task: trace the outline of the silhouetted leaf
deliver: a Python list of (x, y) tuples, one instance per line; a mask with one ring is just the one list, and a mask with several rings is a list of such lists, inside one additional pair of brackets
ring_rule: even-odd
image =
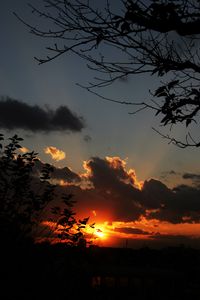
[(130, 26), (128, 22), (124, 22), (121, 26), (121, 29), (122, 33), (129, 31), (130, 31)]
[(93, 223), (89, 225), (91, 228), (95, 228), (95, 223)]
[(156, 90), (154, 94), (154, 96), (155, 96), (159, 97), (165, 95), (163, 96), (167, 95), (166, 92), (166, 86), (162, 86), (157, 89)]
[(85, 224), (86, 225), (89, 220), (89, 217), (85, 218), (83, 220), (79, 220), (79, 221), (81, 224)]
[(154, 115), (157, 116), (161, 111), (162, 110), (157, 110), (156, 114)]
[(186, 122), (186, 127), (188, 127), (192, 121), (192, 119), (187, 119)]
[(179, 80), (175, 80), (173, 81), (168, 84), (168, 88), (169, 90), (179, 83)]

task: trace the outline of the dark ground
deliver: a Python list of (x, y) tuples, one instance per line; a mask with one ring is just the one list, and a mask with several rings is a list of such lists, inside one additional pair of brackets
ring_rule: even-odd
[(144, 248), (139, 249), (107, 248), (92, 247), (88, 248), (66, 248), (64, 244), (59, 244), (52, 246), (45, 244), (36, 245), (28, 245), (21, 247), (8, 247), (2, 246), (1, 263), (1, 293), (0, 298), (3, 300), (25, 300), (51, 299), (55, 300), (76, 299), (143, 299), (200, 299), (200, 250), (189, 248), (183, 246), (177, 247), (164, 248), (159, 250)]

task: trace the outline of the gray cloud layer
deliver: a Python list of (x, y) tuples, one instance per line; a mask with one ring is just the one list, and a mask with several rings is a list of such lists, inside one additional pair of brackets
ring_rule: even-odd
[(84, 123), (83, 118), (78, 116), (74, 113), (66, 106), (60, 106), (55, 110), (42, 108), (37, 105), (32, 106), (26, 103), (7, 97), (0, 97), (0, 128), (11, 130), (16, 129), (22, 129), (34, 132), (39, 132), (62, 131), (72, 131), (77, 132), (81, 131), (84, 127)]

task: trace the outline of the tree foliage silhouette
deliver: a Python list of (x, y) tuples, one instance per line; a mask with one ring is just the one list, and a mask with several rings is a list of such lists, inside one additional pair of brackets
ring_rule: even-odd
[[(54, 45), (47, 47), (48, 54), (47, 58), (36, 58), (40, 65), (49, 62), (67, 53), (73, 53), (86, 60), (88, 67), (96, 72), (100, 73), (100, 77), (95, 77), (93, 82), (84, 87), (89, 91), (101, 97), (106, 100), (126, 105), (138, 106), (133, 114), (146, 109), (153, 109), (156, 116), (162, 117), (159, 121), (161, 126), (170, 126), (169, 129), (183, 123), (186, 127), (186, 135), (184, 140), (179, 140), (167, 134), (162, 136), (180, 147), (200, 146), (200, 141), (192, 132), (193, 125), (198, 125), (198, 116), (200, 108), (200, 91), (199, 87), (200, 61), (199, 42), (200, 26), (200, 3), (196, 0), (157, 1), (127, 0), (106, 1), (103, 9), (102, 4), (98, 7), (96, 1), (75, 0), (71, 1), (61, 0), (44, 0), (45, 10), (31, 6), (32, 12), (42, 19), (46, 20), (47, 27), (30, 25), (18, 16), (17, 17), (29, 28), (31, 33), (39, 37), (52, 39)], [(157, 78), (163, 78), (159, 85), (150, 95), (151, 99), (138, 102), (132, 101), (126, 101), (104, 97), (97, 89), (109, 86), (119, 79), (125, 79), (129, 76), (134, 76), (140, 74), (148, 74)], [(116, 55), (109, 55), (109, 52)]]
[[(0, 133), (0, 147), (1, 151), (0, 156), (0, 230), (2, 243), (22, 244), (28, 241), (34, 241), (34, 231), (36, 226), (39, 226), (44, 217), (43, 213), (47, 205), (51, 205), (52, 201), (57, 199), (56, 185), (51, 184), (51, 173), (53, 169), (51, 165), (45, 164), (41, 172), (40, 178), (35, 178), (33, 170), (38, 155), (35, 151), (20, 154), (18, 150), (23, 147), (19, 144), (24, 140), (16, 135), (9, 139), (8, 145), (4, 145), (4, 136)], [(77, 221), (73, 209), (74, 201), (71, 194), (63, 193), (62, 200), (62, 210), (59, 206), (52, 208), (52, 212), (56, 215), (54, 221), (58, 230), (59, 240), (65, 240), (68, 245), (79, 245), (80, 241), (84, 240), (84, 235), (83, 230), (88, 222), (88, 218)], [(57, 238), (55, 232), (53, 237)]]

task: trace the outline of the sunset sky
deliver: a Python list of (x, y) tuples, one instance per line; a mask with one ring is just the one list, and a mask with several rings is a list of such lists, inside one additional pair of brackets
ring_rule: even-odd
[[(37, 24), (38, 20), (32, 16), (26, 0), (7, 0), (0, 3), (1, 25), (0, 88), (0, 131), (8, 137), (16, 133), (25, 139), (22, 151), (33, 150), (39, 153), (40, 161), (38, 169), (45, 161), (55, 166), (54, 179), (61, 185), (61, 189), (67, 187), (75, 195), (77, 214), (83, 217), (88, 217), (97, 224), (96, 240), (99, 245), (120, 246), (128, 245), (133, 246), (178, 244), (199, 245), (200, 229), (200, 162), (199, 157), (200, 149), (190, 148), (180, 149), (168, 143), (151, 129), (159, 125), (152, 111), (141, 112), (135, 115), (129, 114), (134, 108), (104, 101), (76, 85), (78, 83), (83, 85), (88, 83), (95, 76), (95, 72), (87, 69), (85, 62), (72, 55), (64, 56), (47, 64), (40, 65), (34, 60), (34, 56), (42, 57), (46, 55), (45, 48), (52, 41), (42, 40), (30, 34), (27, 29), (16, 18), (11, 12), (15, 11), (27, 21)], [(148, 99), (150, 90), (155, 88), (158, 84), (154, 77), (140, 76), (129, 78), (125, 81), (120, 81), (103, 91), (104, 95), (120, 100), (135, 101), (142, 101)], [(176, 133), (179, 138), (184, 138), (186, 131), (185, 126), (178, 128)], [(36, 5), (42, 1), (34, 0), (30, 3)]]

